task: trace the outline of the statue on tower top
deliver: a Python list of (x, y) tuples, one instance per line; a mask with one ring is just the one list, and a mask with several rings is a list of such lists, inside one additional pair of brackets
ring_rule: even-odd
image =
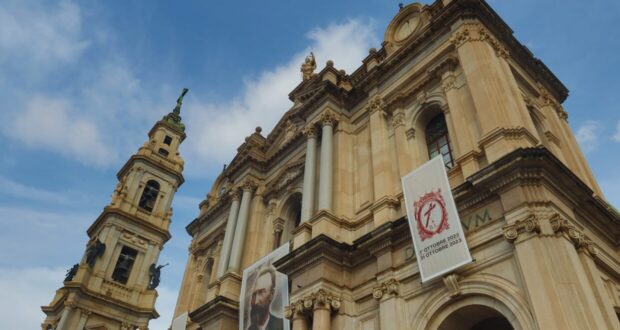
[(316, 68), (316, 63), (315, 58), (313, 52), (311, 52), (309, 56), (306, 57), (304, 63), (302, 63), (301, 68), (302, 76), (304, 81), (311, 78)]
[(177, 100), (177, 103), (173, 111), (175, 114), (180, 115), (180, 109), (182, 105), (182, 102), (184, 97), (187, 93), (188, 92), (188, 88), (183, 88), (181, 93)]
[(184, 96), (188, 93), (188, 88), (183, 88), (181, 93), (177, 100), (176, 105), (171, 113), (170, 113), (165, 116), (164, 116), (162, 120), (177, 127), (182, 131), (184, 132), (185, 130), (185, 126), (181, 121), (181, 119), (180, 112)]

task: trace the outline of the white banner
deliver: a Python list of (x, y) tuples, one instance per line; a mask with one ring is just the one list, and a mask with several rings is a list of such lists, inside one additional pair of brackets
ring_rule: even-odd
[(441, 156), (437, 156), (402, 178), (402, 183), (408, 219), (422, 281), (425, 282), (449, 272), (472, 261), (452, 194), (445, 167)]
[(273, 265), (274, 262), (289, 253), (289, 244), (288, 242), (243, 270), (240, 301), (239, 316), (239, 330), (289, 330), (290, 326), (289, 322), (284, 316), (284, 309), (288, 304), (288, 276), (277, 271)]

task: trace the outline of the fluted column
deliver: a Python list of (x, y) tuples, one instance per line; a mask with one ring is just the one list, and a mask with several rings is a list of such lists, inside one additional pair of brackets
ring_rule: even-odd
[(333, 180), (333, 131), (336, 121), (334, 117), (328, 113), (323, 116), (322, 121), (322, 127), (321, 153), (320, 166), (319, 193), (319, 204), (318, 206), (319, 210), (332, 210)]
[(316, 144), (317, 134), (316, 129), (313, 125), (304, 130), (304, 135), (307, 137), (306, 154), (304, 169), (304, 173), (303, 190), (302, 201), (301, 222), (304, 222), (308, 220), (312, 217), (314, 209), (315, 186), (316, 170)]
[(217, 278), (221, 277), (225, 272), (228, 268), (229, 260), (236, 228), (239, 209), (239, 195), (237, 191), (231, 194), (232, 201), (226, 226), (224, 239), (217, 269)]
[(253, 191), (256, 187), (254, 183), (250, 181), (246, 181), (242, 187), (243, 191), (234, 237), (231, 254), (228, 266), (228, 271), (239, 271), (245, 240), (245, 236), (247, 228), (247, 224), (249, 216), (249, 212)]
[(293, 324), (292, 329), (295, 330), (308, 330), (308, 321), (306, 315), (300, 312), (295, 312), (293, 318)]

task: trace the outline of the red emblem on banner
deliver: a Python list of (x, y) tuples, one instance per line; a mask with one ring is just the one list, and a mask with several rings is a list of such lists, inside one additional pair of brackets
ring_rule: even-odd
[(436, 235), (449, 228), (447, 211), (446, 209), (445, 202), (440, 192), (442, 190), (438, 189), (437, 192), (432, 192), (424, 194), (417, 202), (414, 202), (414, 212), (419, 236), (421, 241), (423, 241)]

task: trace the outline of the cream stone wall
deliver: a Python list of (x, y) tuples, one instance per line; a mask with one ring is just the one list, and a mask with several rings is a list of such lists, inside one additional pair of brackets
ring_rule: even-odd
[[(512, 36), (511, 32), (483, 1), (471, 0), (459, 2), (439, 1), (427, 6), (411, 3), (396, 15), (386, 32), (385, 42), (380, 50), (371, 49), (361, 68), (349, 75), (337, 70), (330, 60), (324, 69), (304, 80), (289, 94), (294, 105), (266, 137), (258, 129), (248, 137), (231, 164), (222, 172), (201, 207), (200, 217), (187, 226), (193, 238), (190, 257), (175, 314), (190, 312), (189, 328), (225, 328), (222, 322), (235, 322), (242, 269), (270, 252), (284, 229), (289, 227), (283, 209), (292, 193), (303, 193), (301, 224), (291, 233), (292, 251), (275, 265), (291, 279), (291, 303), (286, 312), (295, 329), (416, 329), (453, 328), (460, 313), (472, 313), (471, 323), (493, 318), (502, 319), (516, 329), (618, 329), (620, 270), (620, 217), (605, 201), (567, 122), (567, 112), (561, 107), (568, 90)], [(421, 283), (409, 235), (400, 178), (428, 160), (426, 126), (439, 113), (445, 117), (455, 165), (447, 171), (474, 262), (436, 281)], [(205, 248), (234, 236), (226, 225), (239, 222), (239, 216), (231, 212), (232, 194), (244, 194), (249, 183), (253, 188), (248, 207), (247, 231), (243, 237), (235, 236), (232, 249), (242, 255), (239, 268), (216, 269), (205, 289), (196, 290), (197, 269), (190, 264)], [(401, 23), (412, 17), (419, 23), (410, 36), (402, 40), (393, 36)], [(198, 293), (204, 297), (190, 305), (187, 297)]]

